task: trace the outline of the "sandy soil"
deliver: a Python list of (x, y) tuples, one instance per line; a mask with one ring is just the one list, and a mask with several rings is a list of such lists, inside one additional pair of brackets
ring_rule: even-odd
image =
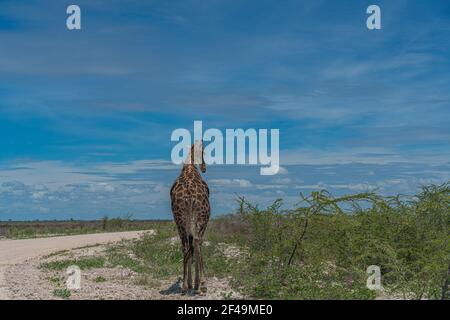
[[(0, 240), (0, 252), (6, 253), (0, 257), (0, 282), (0, 298), (4, 299), (35, 300), (43, 300), (62, 299), (54, 294), (55, 289), (65, 288), (65, 282), (67, 278), (66, 270), (58, 271), (44, 269), (39, 266), (44, 262), (63, 261), (69, 259), (77, 259), (89, 257), (104, 257), (109, 244), (103, 244), (113, 241), (124, 239), (132, 239), (140, 235), (138, 233), (124, 233), (104, 234), (24, 240)], [(191, 292), (186, 295), (181, 295), (181, 280), (175, 277), (167, 280), (154, 279), (147, 275), (139, 274), (127, 268), (120, 266), (112, 267), (105, 264), (105, 267), (81, 270), (81, 288), (77, 290), (71, 290), (68, 299), (79, 300), (142, 299), (186, 299), (190, 300), (205, 299), (243, 298), (239, 294), (230, 289), (229, 279), (207, 278), (208, 293), (201, 295), (195, 295)], [(155, 231), (151, 230), (146, 233), (152, 233)]]
[[(0, 240), (0, 299), (41, 300), (63, 299), (54, 294), (55, 289), (65, 288), (65, 282), (67, 278), (66, 270), (58, 271), (40, 268), (41, 263), (88, 257), (99, 257), (106, 256), (106, 251), (112, 242), (135, 239), (144, 233), (154, 234), (154, 229), (142, 232), (127, 232), (96, 234), (20, 240)], [(174, 277), (166, 280), (154, 279), (151, 276), (137, 273), (125, 267), (106, 264), (104, 267), (82, 270), (82, 284), (80, 290), (71, 290), (69, 299), (79, 300), (142, 299), (220, 299), (229, 298), (240, 299), (244, 297), (230, 288), (229, 279), (207, 278), (208, 293), (201, 295), (181, 295), (181, 284), (180, 279)], [(230, 258), (242, 254), (241, 249), (223, 244), (218, 247)], [(381, 300), (402, 299), (403, 297), (391, 295), (380, 291), (377, 299)], [(175, 237), (168, 240), (173, 245), (179, 245), (179, 239)]]
[(11, 266), (18, 265), (23, 265), (24, 269), (21, 270), (20, 274), (26, 274), (26, 262), (54, 252), (64, 250), (91, 245), (98, 244), (107, 243), (124, 239), (130, 239), (138, 237), (144, 232), (141, 231), (134, 231), (130, 232), (104, 233), (95, 234), (66, 236), (58, 237), (42, 238), (19, 240), (0, 240), (0, 299), (10, 299), (10, 294), (8, 288), (9, 278), (5, 275)]

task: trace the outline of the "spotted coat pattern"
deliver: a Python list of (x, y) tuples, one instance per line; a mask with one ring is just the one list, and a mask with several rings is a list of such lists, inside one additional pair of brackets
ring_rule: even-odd
[[(203, 267), (203, 260), (201, 252), (201, 245), (210, 215), (209, 189), (206, 183), (202, 178), (195, 164), (184, 164), (181, 173), (174, 183), (170, 191), (172, 211), (181, 241), (183, 253), (183, 281), (182, 292), (186, 293), (187, 290), (192, 288), (191, 266), (195, 258), (195, 281), (194, 285), (195, 293), (205, 292), (206, 290)], [(202, 163), (202, 172), (204, 167), (204, 163)], [(190, 151), (193, 152), (193, 146)]]

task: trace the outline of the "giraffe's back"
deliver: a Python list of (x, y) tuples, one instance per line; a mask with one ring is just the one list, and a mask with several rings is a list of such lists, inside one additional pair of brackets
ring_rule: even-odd
[(199, 174), (197, 175), (191, 175), (187, 176), (183, 175), (179, 176), (173, 185), (170, 192), (171, 198), (172, 210), (180, 235), (185, 234), (191, 235), (195, 238), (201, 238), (205, 231), (210, 215), (209, 191), (208, 187)]

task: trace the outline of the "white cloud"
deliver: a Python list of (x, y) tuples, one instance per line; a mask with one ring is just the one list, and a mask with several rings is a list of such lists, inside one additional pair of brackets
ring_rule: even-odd
[(210, 182), (209, 183), (214, 186), (224, 186), (231, 187), (229, 186), (236, 187), (246, 188), (252, 186), (252, 184), (249, 180), (243, 179), (212, 179), (208, 181)]
[(272, 180), (273, 183), (278, 184), (290, 184), (292, 182), (290, 178), (276, 178)]
[(288, 186), (284, 185), (266, 184), (268, 185), (259, 184), (255, 186), (257, 190), (275, 189), (279, 189), (288, 188)]
[(355, 184), (330, 184), (329, 187), (332, 188), (339, 189), (343, 189), (352, 190), (358, 192), (372, 191), (379, 187), (379, 186), (375, 184), (361, 183), (357, 183)]
[(278, 174), (288, 174), (289, 172), (285, 167), (279, 166)]
[(42, 199), (46, 193), (44, 192), (34, 192), (36, 193), (32, 193), (31, 197), (36, 200), (38, 199)]
[[(80, 166), (76, 164), (53, 161), (8, 164), (1, 167), (0, 172), (2, 179), (0, 186), (0, 220), (11, 218), (33, 219), (76, 218), (98, 218), (104, 215), (115, 216), (131, 212), (140, 218), (171, 217), (169, 193), (171, 185), (179, 173), (179, 170), (168, 170), (166, 164), (150, 160), (144, 160), (127, 163), (106, 163)], [(353, 163), (336, 165), (288, 165), (289, 176), (260, 176), (258, 170), (250, 170), (246, 167), (212, 167), (205, 177), (210, 187), (213, 215), (232, 212), (236, 210), (236, 193), (264, 207), (280, 196), (284, 199), (287, 207), (291, 206), (299, 201), (299, 192), (325, 189), (336, 195), (366, 191), (376, 189), (383, 194), (388, 195), (416, 193), (420, 186), (432, 183), (440, 184), (450, 179), (450, 165), (437, 166), (410, 164), (362, 164)]]
[(440, 153), (416, 154), (413, 151), (409, 152), (397, 152), (388, 148), (374, 147), (366, 147), (364, 148), (343, 148), (336, 150), (317, 149), (307, 148), (281, 151), (280, 162), (284, 165), (330, 165), (355, 163), (372, 164), (378, 164), (382, 165), (400, 163), (423, 164), (445, 164), (449, 163), (450, 155), (449, 151), (443, 150)]

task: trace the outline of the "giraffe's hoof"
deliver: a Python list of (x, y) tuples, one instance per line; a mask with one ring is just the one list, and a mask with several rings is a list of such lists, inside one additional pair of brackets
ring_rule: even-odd
[(186, 285), (183, 285), (181, 289), (181, 295), (185, 295), (187, 294), (189, 289), (192, 289), (190, 288)]
[(206, 287), (201, 287), (197, 289), (194, 289), (194, 295), (205, 295), (206, 293)]
[(206, 286), (202, 286), (201, 285), (200, 290), (202, 293), (206, 293), (207, 291), (207, 287)]

